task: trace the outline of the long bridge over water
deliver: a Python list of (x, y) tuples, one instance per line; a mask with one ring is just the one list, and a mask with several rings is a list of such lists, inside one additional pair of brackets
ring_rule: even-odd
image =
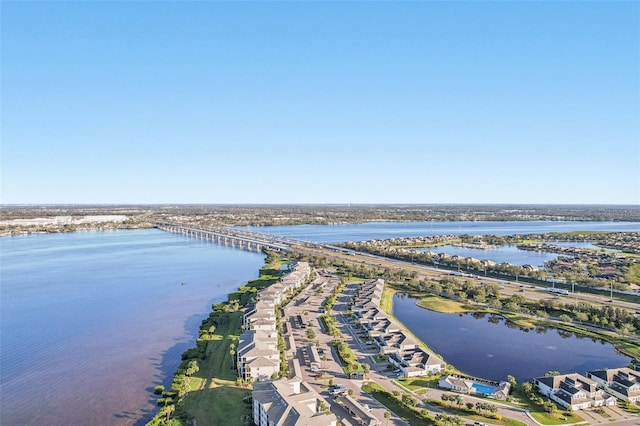
[(228, 226), (218, 226), (206, 227), (165, 222), (160, 222), (155, 225), (158, 229), (168, 232), (176, 233), (204, 240), (209, 240), (223, 245), (227, 245), (252, 251), (260, 252), (264, 248), (287, 252), (292, 250), (292, 246), (305, 246), (311, 243), (306, 241), (270, 234), (244, 230)]

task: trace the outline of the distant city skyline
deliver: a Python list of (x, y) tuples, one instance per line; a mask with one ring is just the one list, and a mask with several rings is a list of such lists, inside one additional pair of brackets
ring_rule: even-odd
[(3, 1), (1, 6), (1, 204), (623, 204), (640, 205), (640, 2), (27, 2)]

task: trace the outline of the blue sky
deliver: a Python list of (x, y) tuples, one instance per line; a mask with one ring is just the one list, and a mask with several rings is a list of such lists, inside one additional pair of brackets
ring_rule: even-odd
[(1, 2), (1, 203), (547, 203), (640, 204), (640, 3), (634, 2), (23, 2)]

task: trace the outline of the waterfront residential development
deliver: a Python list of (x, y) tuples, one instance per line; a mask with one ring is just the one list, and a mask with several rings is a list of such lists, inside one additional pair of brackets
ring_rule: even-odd
[(534, 382), (539, 392), (566, 409), (579, 410), (594, 407), (611, 406), (616, 404), (616, 398), (606, 393), (595, 381), (576, 373), (571, 374), (548, 376), (535, 378)]
[(594, 381), (608, 393), (623, 401), (627, 401), (633, 403), (640, 401), (640, 372), (629, 368), (618, 368), (616, 369), (607, 369), (595, 370), (587, 372), (586, 376)]
[(280, 372), (281, 355), (278, 346), (278, 335), (276, 325), (275, 308), (284, 300), (286, 296), (302, 286), (310, 275), (311, 271), (309, 264), (305, 262), (295, 262), (290, 265), (292, 271), (276, 283), (259, 291), (257, 297), (257, 301), (247, 307), (243, 317), (243, 326), (245, 330), (239, 337), (237, 352), (236, 352), (239, 377), (245, 380), (254, 380), (261, 381), (269, 379)]
[(445, 370), (446, 364), (442, 359), (420, 347), (418, 341), (403, 330), (401, 326), (392, 319), (386, 316), (380, 308), (380, 302), (385, 281), (379, 278), (361, 283), (356, 296), (353, 300), (351, 309), (366, 332), (366, 336), (374, 342), (383, 354), (388, 356), (389, 362), (406, 377), (413, 377), (439, 373)]

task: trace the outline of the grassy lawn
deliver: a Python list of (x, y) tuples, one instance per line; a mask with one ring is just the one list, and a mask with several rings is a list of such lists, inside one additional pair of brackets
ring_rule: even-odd
[(249, 424), (248, 420), (251, 416), (251, 405), (242, 401), (245, 396), (251, 394), (251, 390), (238, 388), (233, 386), (219, 386), (217, 387), (204, 389), (194, 393), (190, 393), (185, 399), (185, 406), (188, 412), (196, 418), (197, 424), (202, 425), (232, 425), (243, 426)]
[(497, 314), (505, 318), (521, 327), (533, 328), (541, 324), (537, 321), (533, 320), (530, 318), (521, 316), (517, 314), (510, 313), (504, 312), (496, 312)]
[(547, 425), (556, 425), (576, 423), (585, 421), (584, 419), (574, 414), (570, 415), (566, 412), (552, 413), (554, 414), (539, 411), (535, 412), (531, 411), (531, 415), (540, 423)]
[(396, 292), (396, 289), (393, 288), (391, 284), (385, 283), (383, 290), (383, 294), (381, 298), (380, 306), (384, 312), (390, 315), (392, 314), (393, 296)]
[(574, 413), (570, 413), (566, 411), (557, 411), (553, 413), (547, 413), (542, 406), (530, 400), (527, 396), (523, 394), (521, 390), (516, 388), (512, 395), (521, 402), (522, 408), (529, 410), (531, 415), (539, 422), (546, 425), (554, 425), (568, 423), (576, 423), (583, 422), (585, 419)]
[(388, 360), (387, 357), (378, 355), (373, 355), (372, 357), (377, 363), (386, 362)]
[(439, 376), (430, 378), (428, 377), (421, 377), (402, 379), (396, 380), (405, 387), (415, 392), (422, 389), (428, 388), (432, 388), (437, 389), (438, 387)]
[(628, 404), (628, 405), (618, 400), (617, 403), (617, 407), (630, 413), (635, 414), (639, 414), (640, 412), (640, 407), (632, 403)]
[(209, 424), (242, 425), (248, 424), (241, 418), (251, 415), (251, 405), (242, 402), (243, 397), (251, 393), (250, 389), (236, 386), (236, 372), (231, 368), (235, 361), (229, 352), (230, 344), (239, 336), (242, 312), (235, 312), (229, 315), (229, 321), (225, 324), (218, 326), (207, 348), (207, 356), (205, 360), (200, 360), (200, 370), (191, 379), (191, 391), (184, 397), (184, 404), (186, 412), (195, 418), (198, 424)]
[(470, 309), (467, 305), (450, 299), (447, 299), (430, 294), (429, 294), (422, 297), (417, 303), (417, 305), (423, 308), (442, 313), (460, 313), (473, 311), (475, 309)]

